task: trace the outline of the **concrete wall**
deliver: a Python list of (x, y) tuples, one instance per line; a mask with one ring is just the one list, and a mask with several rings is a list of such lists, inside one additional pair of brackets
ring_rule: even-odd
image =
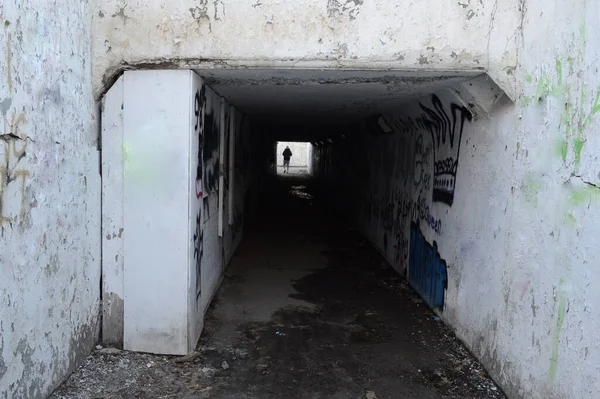
[(245, 193), (251, 181), (247, 162), (249, 126), (245, 116), (228, 105), (193, 71), (130, 71), (118, 80), (104, 98), (103, 129), (103, 173), (105, 186), (103, 193), (103, 297), (104, 303), (103, 342), (130, 350), (170, 354), (186, 354), (194, 349), (202, 329), (204, 314), (221, 281), (225, 269), (242, 237)]
[(50, 392), (88, 355), (97, 339), (99, 330), (100, 246), (100, 186), (98, 140), (98, 113), (92, 96), (90, 37), (90, 8), (88, 3), (77, 0), (67, 0), (56, 3), (25, 0), (5, 0), (0, 3), (0, 304), (0, 398), (43, 398)]
[(124, 153), (123, 159), (124, 269), (124, 349), (155, 353), (170, 353), (185, 354), (193, 344), (187, 333), (189, 264), (187, 243), (189, 239), (188, 227), (191, 222), (185, 205), (188, 201), (190, 186), (188, 177), (190, 150), (192, 96), (191, 91), (191, 71), (137, 71), (126, 73), (124, 77), (123, 143)]
[(250, 165), (251, 152), (250, 145), (250, 127), (248, 118), (234, 107), (228, 104), (195, 73), (191, 72), (193, 80), (194, 105), (192, 114), (194, 130), (196, 134), (192, 134), (190, 164), (190, 187), (196, 188), (190, 191), (190, 244), (190, 281), (193, 285), (190, 290), (189, 306), (190, 350), (194, 348), (201, 333), (204, 316), (223, 278), (225, 270), (243, 237), (246, 196), (253, 181)]
[(514, 93), (518, 34), (524, 12), (521, 0), (499, 0), (492, 2), (469, 0), (448, 3), (443, 0), (429, 0), (403, 4), (381, 0), (368, 2), (331, 0), (318, 2), (276, 1), (271, 0), (242, 3), (231, 0), (207, 1), (185, 0), (174, 2), (155, 0), (136, 2), (125, 0), (96, 1), (94, 13), (94, 82), (98, 93), (112, 83), (112, 78), (119, 70), (152, 65), (156, 67), (195, 67), (342, 68), (440, 70), (487, 70), (507, 92)]
[[(150, 67), (231, 67), (380, 68), (430, 70), (486, 70), (516, 103), (481, 106), (463, 132), (451, 204), (448, 192), (435, 195), (434, 145), (426, 143), (433, 127), (443, 122), (430, 96), (421, 101), (433, 114), (414, 104), (403, 111), (391, 110), (386, 114), (396, 125), (396, 135), (375, 138), (364, 132), (342, 149), (319, 149), (317, 170), (331, 178), (364, 189), (345, 194), (348, 209), (360, 210), (358, 223), (399, 270), (412, 263), (413, 270), (436, 266), (440, 283), (434, 292), (425, 292), (419, 274), (411, 276), (415, 285), (441, 312), (511, 396), (541, 398), (591, 397), (600, 389), (598, 377), (599, 351), (594, 342), (600, 323), (593, 309), (600, 299), (595, 286), (600, 278), (597, 270), (599, 235), (598, 218), (599, 80), (596, 71), (600, 45), (595, 25), (600, 11), (585, 1), (532, 3), (521, 0), (446, 2), (431, 0), (402, 6), (389, 2), (260, 2), (243, 5), (227, 0), (212, 2), (153, 0), (141, 3), (113, 0), (93, 3), (66, 0), (53, 5), (27, 0), (1, 2), (0, 53), (0, 110), (3, 120), (0, 145), (0, 265), (0, 336), (0, 391), (4, 397), (43, 397), (89, 352), (98, 334), (100, 263), (100, 188), (97, 131), (98, 112), (92, 100), (113, 84), (122, 69)], [(213, 273), (205, 295), (209, 295), (234, 247), (235, 215), (225, 215), (221, 240), (215, 208), (230, 203), (226, 192), (202, 199), (203, 262)], [(448, 124), (454, 114), (450, 104), (468, 104), (469, 91), (438, 93)], [(413, 125), (407, 118), (424, 115), (429, 124)], [(233, 204), (247, 203), (235, 187)], [(349, 160), (362, 166), (351, 170), (340, 170)], [(390, 224), (390, 214), (406, 220)], [(267, 159), (272, 149), (260, 147)], [(120, 243), (110, 249), (118, 256)]]
[[(600, 54), (600, 38), (594, 25), (600, 11), (580, 0), (562, 6), (557, 3), (541, 5), (527, 4), (519, 39), (519, 67), (514, 71), (519, 87), (518, 100), (514, 105), (505, 99), (485, 103), (485, 90), (439, 92), (384, 115), (394, 132), (385, 135), (366, 124), (346, 141), (315, 149), (315, 175), (320, 176), (349, 214), (398, 271), (405, 273), (412, 285), (479, 358), (511, 398), (594, 398), (600, 390), (600, 349), (596, 343), (600, 317), (593, 309), (600, 301), (600, 295), (594, 287), (600, 283), (599, 258), (600, 176), (596, 157), (600, 149), (600, 79), (594, 69)], [(479, 102), (472, 105), (464, 99), (474, 93)]]

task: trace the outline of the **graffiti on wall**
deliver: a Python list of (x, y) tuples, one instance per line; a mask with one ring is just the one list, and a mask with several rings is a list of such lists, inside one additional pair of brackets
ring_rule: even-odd
[(385, 231), (395, 235), (404, 230), (409, 220), (414, 221), (418, 220), (423, 222), (438, 234), (442, 234), (442, 221), (432, 215), (427, 200), (424, 196), (420, 195), (417, 200), (413, 200), (406, 192), (401, 191), (397, 191), (391, 198), (387, 195), (382, 195), (376, 198), (372, 194), (365, 202), (365, 212), (369, 220), (375, 218), (380, 221), (381, 225)]
[(413, 181), (415, 188), (428, 191), (431, 186), (431, 169), (429, 163), (432, 147), (425, 140), (422, 133), (419, 133), (415, 142), (414, 161), (413, 176)]
[(441, 259), (438, 249), (436, 241), (433, 241), (433, 245), (427, 242), (421, 231), (418, 223), (412, 222), (411, 227), (409, 265), (409, 281), (412, 286), (432, 308), (438, 308), (443, 310), (445, 293), (447, 286), (447, 265), (445, 260)]
[(405, 236), (404, 231), (400, 231), (400, 232), (396, 234), (395, 241), (393, 246), (394, 250), (394, 254), (393, 265), (400, 270), (404, 270), (406, 266), (406, 261), (408, 257), (409, 253), (408, 248), (408, 240)]
[(201, 266), (203, 254), (203, 232), (200, 212), (198, 212), (196, 219), (196, 228), (195, 232), (193, 236), (194, 244), (194, 256), (196, 268), (196, 298), (200, 297), (201, 291)]
[(219, 158), (219, 109), (220, 103), (218, 95), (208, 92), (203, 82), (200, 89), (196, 91), (193, 101), (193, 125), (195, 134), (198, 136), (198, 147), (195, 184), (195, 192), (198, 199), (206, 197), (210, 194), (218, 190)]
[[(411, 139), (411, 134), (400, 134), (396, 136), (397, 142), (395, 146), (394, 169), (394, 181), (403, 183), (404, 187), (406, 187), (409, 181), (413, 159), (413, 151)], [(402, 131), (402, 126), (394, 119), (393, 124), (395, 131)]]
[[(431, 105), (426, 105), (419, 103), (422, 113), (415, 118), (409, 117), (396, 121), (394, 125), (402, 134), (410, 136), (413, 132), (424, 130), (430, 134), (432, 140), (433, 158), (433, 182), (432, 201), (444, 203), (450, 206), (453, 204), (459, 160), (461, 140), (466, 122), (472, 122), (472, 114), (465, 106), (455, 103), (451, 103), (445, 107), (437, 95), (431, 95)], [(423, 169), (423, 173), (416, 169), (415, 181), (421, 184), (427, 181), (426, 177), (427, 169)], [(421, 155), (423, 160), (427, 150), (422, 139), (420, 146), (417, 140), (416, 151), (422, 151)], [(418, 162), (419, 154), (415, 154), (415, 162)], [(418, 164), (419, 168), (426, 165)]]
[(204, 124), (205, 102), (206, 92), (204, 84), (202, 84), (200, 89), (196, 91), (194, 98), (194, 118), (193, 122), (195, 135), (198, 137), (198, 147), (197, 162), (195, 184), (195, 189), (196, 197), (199, 199), (204, 196), (203, 173), (203, 146)]
[(5, 223), (13, 223), (20, 219), (24, 220), (26, 209), (26, 197), (25, 193), (26, 181), (31, 172), (24, 166), (23, 160), (27, 154), (28, 139), (22, 139), (19, 133), (20, 125), (26, 121), (23, 113), (17, 115), (14, 111), (10, 120), (4, 120), (4, 129), (0, 136), (0, 227)]
[(218, 191), (219, 161), (219, 144), (220, 136), (219, 125), (220, 103), (218, 96), (212, 93), (206, 93), (205, 98), (204, 133), (203, 140), (203, 154), (204, 180), (204, 194), (207, 195)]
[(451, 103), (448, 111), (436, 95), (432, 95), (432, 107), (428, 107), (420, 103), (420, 107), (425, 113), (417, 118), (417, 122), (430, 133), (432, 138), (434, 159), (433, 192), (432, 201), (441, 202), (450, 206), (453, 204), (459, 158), (461, 140), (465, 123), (472, 120), (472, 113), (465, 107), (455, 103)]

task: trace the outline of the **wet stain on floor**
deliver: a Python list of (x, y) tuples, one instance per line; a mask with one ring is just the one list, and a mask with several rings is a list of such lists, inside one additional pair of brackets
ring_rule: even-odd
[(206, 317), (204, 330), (196, 352), (187, 357), (158, 356), (100, 349), (89, 357), (85, 366), (79, 370), (54, 394), (53, 398), (307, 398), (504, 398), (503, 394), (448, 328), (428, 308), (409, 287), (404, 279), (388, 266), (380, 255), (357, 234), (344, 228), (315, 203), (309, 181), (288, 178), (280, 181), (279, 191), (272, 193), (268, 220), (246, 236)]

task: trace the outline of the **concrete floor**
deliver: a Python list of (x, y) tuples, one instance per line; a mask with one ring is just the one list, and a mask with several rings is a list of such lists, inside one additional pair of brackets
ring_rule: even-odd
[[(299, 175), (308, 175), (308, 167), (303, 167), (291, 166), (289, 172), (289, 174), (294, 175), (292, 174)], [(286, 174), (288, 173), (284, 173), (284, 167), (282, 166), (277, 166), (277, 174), (280, 175)]]
[(128, 398), (133, 397), (172, 398), (333, 398), (502, 398), (502, 394), (479, 365), (449, 331), (408, 287), (402, 278), (385, 263), (380, 255), (357, 234), (341, 227), (311, 194), (312, 190), (308, 178), (294, 175), (279, 177), (258, 224), (246, 227), (245, 238), (228, 270), (224, 281), (207, 315), (204, 331), (195, 354), (186, 358), (180, 358), (100, 350), (54, 394), (53, 398)]

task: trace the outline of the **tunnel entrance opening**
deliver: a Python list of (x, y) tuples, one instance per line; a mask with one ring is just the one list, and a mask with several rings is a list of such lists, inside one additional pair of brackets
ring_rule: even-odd
[(301, 142), (277, 141), (276, 150), (274, 158), (276, 161), (276, 170), (278, 175), (290, 174), (291, 175), (311, 175), (312, 148), (312, 144), (305, 142)]
[[(224, 280), (216, 311), (226, 326), (220, 332), (230, 348), (236, 331), (252, 329), (262, 322), (260, 332), (248, 332), (271, 348), (277, 345), (265, 331), (278, 337), (295, 336), (297, 351), (307, 344), (305, 332), (339, 323), (350, 326), (339, 333), (348, 345), (374, 339), (370, 322), (362, 317), (373, 312), (390, 313), (391, 293), (376, 293), (380, 277), (408, 290), (409, 285), (422, 299), (402, 297), (419, 306), (436, 321), (442, 318), (449, 278), (446, 260), (453, 258), (452, 247), (441, 239), (445, 224), (458, 226), (457, 219), (443, 218), (454, 204), (455, 190), (465, 184), (464, 169), (474, 165), (458, 160), (465, 127), (492, 106), (502, 94), (485, 75), (471, 72), (434, 72), (298, 70), (228, 70), (162, 71), (128, 71), (107, 94), (105, 109), (113, 114), (103, 118), (103, 227), (103, 278), (106, 302), (102, 334), (129, 350), (180, 355), (195, 349), (212, 300)], [(283, 173), (283, 151), (288, 145), (299, 169)], [(390, 329), (378, 332), (399, 345)], [(341, 312), (345, 300), (358, 312)], [(304, 308), (300, 313), (286, 314), (289, 306)], [(368, 309), (358, 303), (364, 300), (380, 310)], [(158, 299), (156, 292), (168, 293), (168, 300)], [(397, 322), (385, 316), (378, 325)], [(251, 220), (258, 221), (247, 235)], [(311, 369), (311, 365), (297, 364), (298, 368)], [(156, 181), (169, 182), (159, 189)], [(401, 329), (400, 338), (411, 332)], [(210, 342), (201, 340), (200, 350)], [(361, 363), (355, 358), (348, 367)]]

